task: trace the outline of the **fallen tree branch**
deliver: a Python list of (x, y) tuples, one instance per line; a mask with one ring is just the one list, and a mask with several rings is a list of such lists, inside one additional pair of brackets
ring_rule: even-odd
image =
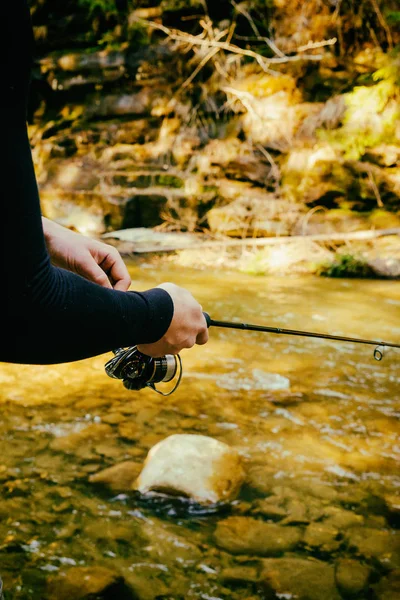
[(268, 72), (270, 64), (278, 64), (303, 60), (313, 60), (317, 61), (321, 60), (325, 56), (321, 54), (312, 55), (304, 54), (290, 56), (276, 57), (267, 59), (258, 53), (248, 49), (243, 49), (231, 43), (204, 39), (204, 33), (198, 36), (185, 33), (178, 30), (173, 30), (161, 24), (134, 17), (130, 19), (130, 23), (136, 22), (161, 31), (167, 35), (172, 40), (194, 46), (202, 46), (208, 48), (217, 48), (235, 54), (252, 58), (258, 63), (265, 72)]
[[(141, 246), (141, 242), (129, 241), (122, 241), (118, 247), (121, 254), (130, 255), (136, 254), (173, 252), (185, 250), (198, 250), (209, 248), (257, 246), (265, 246), (287, 244), (298, 242), (339, 242), (372, 240), (380, 237), (394, 235), (400, 235), (400, 228), (391, 228), (393, 229), (373, 230), (365, 230), (348, 233), (337, 233), (306, 235), (272, 237), (268, 238), (250, 238), (240, 239), (224, 238), (220, 240), (206, 240), (195, 243), (189, 241), (186, 246), (185, 242), (181, 244), (167, 243), (161, 244), (150, 242)], [(114, 239), (111, 231), (103, 236), (109, 240), (116, 240), (120, 239), (117, 231)]]
[(197, 245), (199, 247), (204, 247), (224, 245), (233, 246), (243, 246), (247, 245), (256, 246), (276, 245), (281, 244), (292, 243), (302, 241), (346, 241), (370, 240), (385, 236), (394, 235), (400, 235), (400, 228), (393, 228), (381, 230), (364, 230), (347, 233), (342, 233), (336, 232), (324, 234), (285, 236), (281, 236), (265, 238), (257, 238), (235, 239), (227, 238), (223, 240), (214, 240)]

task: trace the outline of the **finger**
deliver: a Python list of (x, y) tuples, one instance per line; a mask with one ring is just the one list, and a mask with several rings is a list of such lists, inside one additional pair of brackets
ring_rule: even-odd
[(196, 344), (199, 345), (203, 345), (207, 343), (209, 339), (209, 334), (208, 329), (206, 330), (201, 332), (197, 335), (196, 340)]
[(79, 268), (74, 271), (86, 279), (103, 287), (107, 288), (112, 289), (111, 283), (107, 275), (100, 267), (97, 263), (92, 260), (79, 264)]
[(110, 252), (103, 260), (100, 265), (103, 270), (108, 276), (108, 277), (111, 282), (114, 289), (122, 291), (127, 291), (131, 284), (131, 278), (127, 268), (122, 258), (116, 250), (114, 253)]

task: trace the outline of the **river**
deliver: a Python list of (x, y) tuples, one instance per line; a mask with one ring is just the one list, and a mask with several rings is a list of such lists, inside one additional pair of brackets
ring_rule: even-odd
[[(400, 597), (398, 571), (400, 567), (400, 469), (400, 390), (399, 351), (387, 351), (381, 363), (373, 359), (373, 346), (298, 337), (211, 328), (209, 344), (182, 352), (183, 376), (179, 389), (166, 399), (150, 390), (131, 392), (105, 374), (104, 365), (111, 355), (58, 366), (0, 365), (1, 394), (0, 475), (3, 490), (0, 502), (0, 568), (8, 600), (27, 600), (75, 598), (204, 599), (260, 600), (274, 598), (325, 600), (353, 597), (391, 600)], [(398, 342), (400, 338), (400, 283), (380, 280), (325, 279), (312, 276), (258, 277), (235, 272), (183, 269), (175, 265), (130, 264), (134, 289), (143, 290), (168, 280), (188, 288), (213, 318)], [(248, 477), (237, 500), (226, 506), (203, 512), (178, 499), (146, 502), (121, 484), (99, 486), (90, 480), (91, 475), (126, 460), (141, 465), (153, 444), (173, 433), (205, 434), (234, 446), (242, 455)], [(106, 568), (124, 577), (127, 588), (112, 596), (113, 582), (101, 592), (71, 594), (71, 584), (86, 569)], [(248, 532), (260, 522), (273, 525), (279, 531), (296, 533), (296, 542), (283, 546), (280, 552), (258, 543)], [(234, 552), (229, 543), (229, 522), (244, 528), (243, 541)], [(318, 573), (318, 584), (309, 574)]]

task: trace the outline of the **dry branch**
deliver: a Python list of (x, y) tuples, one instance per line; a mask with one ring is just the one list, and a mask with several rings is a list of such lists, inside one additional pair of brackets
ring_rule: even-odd
[[(169, 252), (173, 252), (183, 250), (201, 250), (207, 248), (215, 248), (246, 247), (269, 246), (302, 242), (318, 242), (327, 243), (374, 240), (380, 237), (394, 235), (400, 236), (400, 228), (391, 228), (393, 229), (373, 230), (365, 230), (349, 233), (335, 233), (308, 235), (284, 236), (265, 238), (248, 238), (240, 239), (224, 238), (220, 240), (205, 240), (198, 243), (191, 243), (186, 246), (164, 245), (152, 244), (142, 247), (134, 242), (125, 242), (118, 247), (119, 251), (124, 254), (136, 254)], [(107, 238), (112, 238), (112, 234), (107, 234)]]
[(254, 59), (266, 73), (269, 69), (269, 65), (274, 64), (280, 64), (288, 62), (294, 62), (302, 60), (310, 60), (317, 61), (325, 57), (321, 54), (301, 54), (289, 56), (285, 55), (267, 59), (258, 53), (248, 49), (244, 49), (231, 43), (204, 38), (205, 30), (197, 36), (177, 30), (171, 29), (161, 24), (141, 19), (135, 16), (130, 19), (130, 23), (135, 22), (161, 31), (172, 40), (190, 46), (199, 46), (207, 48), (216, 48), (231, 53), (249, 57)]

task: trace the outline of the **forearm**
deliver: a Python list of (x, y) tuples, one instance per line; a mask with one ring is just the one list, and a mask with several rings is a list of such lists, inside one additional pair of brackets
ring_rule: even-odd
[(5, 154), (0, 163), (0, 202), (2, 217), (0, 221), (2, 290), (3, 306), (3, 326), (0, 341), (0, 361), (40, 364), (73, 361), (110, 351), (114, 348), (157, 340), (166, 332), (173, 315), (173, 303), (169, 294), (162, 290), (151, 290), (145, 293), (123, 292), (104, 288), (77, 275), (51, 265), (43, 229), (39, 197), (25, 119), (26, 97), (28, 86), (30, 56), (24, 56), (29, 50), (26, 40), (31, 36), (25, 0), (4, 3), (1, 8), (6, 35), (0, 38), (0, 51), (6, 62), (6, 75), (0, 83), (0, 101), (2, 125), (2, 146)]
[(104, 288), (77, 275), (51, 265), (44, 238), (38, 193), (26, 131), (19, 127), (6, 130), (3, 135), (3, 142), (7, 149), (7, 156), (0, 167), (0, 175), (3, 183), (2, 192), (3, 217), (1, 222), (2, 253), (0, 262), (4, 279), (7, 307), (5, 315), (12, 328), (10, 336), (4, 331), (1, 340), (0, 360), (13, 362), (46, 363), (69, 362), (109, 351), (116, 347), (156, 341), (165, 333), (173, 316), (173, 302), (164, 290), (153, 290), (143, 293), (118, 291)]

